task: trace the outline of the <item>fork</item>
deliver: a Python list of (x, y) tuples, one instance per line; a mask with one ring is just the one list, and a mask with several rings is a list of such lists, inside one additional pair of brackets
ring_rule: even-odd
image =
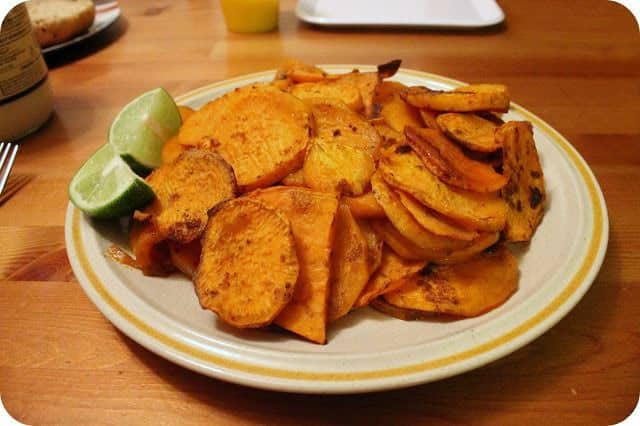
[(19, 146), (16, 144), (0, 142), (0, 197), (4, 190), (14, 163), (15, 159)]

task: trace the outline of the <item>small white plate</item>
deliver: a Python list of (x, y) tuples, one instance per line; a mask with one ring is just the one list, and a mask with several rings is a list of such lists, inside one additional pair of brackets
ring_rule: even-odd
[(391, 2), (386, 0), (300, 0), (296, 8), (296, 13), (299, 19), (310, 24), (325, 26), (350, 26), (415, 27), (478, 28), (496, 25), (504, 21), (504, 15), (498, 4), (493, 0), (395, 0)]
[[(146, 348), (180, 365), (212, 377), (259, 388), (306, 393), (352, 393), (404, 387), (448, 377), (476, 368), (508, 354), (528, 343), (557, 323), (581, 298), (593, 281), (604, 258), (608, 240), (608, 219), (604, 198), (593, 174), (576, 150), (557, 132), (539, 118), (515, 103), (505, 119), (526, 120), (532, 122), (543, 167), (548, 195), (548, 210), (530, 245), (518, 252), (520, 271), (519, 289), (505, 304), (481, 317), (448, 322), (428, 321), (406, 322), (383, 315), (369, 308), (356, 311), (329, 327), (328, 343), (323, 346), (310, 343), (293, 335), (266, 330), (237, 330), (226, 326), (210, 312), (201, 310), (190, 281), (177, 274), (167, 278), (144, 277), (139, 271), (113, 261), (104, 254), (111, 245), (127, 246), (127, 236), (117, 224), (92, 221), (69, 204), (66, 217), (65, 236), (69, 259), (80, 284), (93, 302), (114, 325)], [(273, 78), (275, 71), (266, 71), (215, 83), (178, 97), (178, 103), (196, 108), (236, 87)], [(458, 86), (460, 82), (435, 75), (403, 69), (393, 78), (408, 85), (426, 85), (435, 89), (448, 89)], [(331, 73), (347, 72), (355, 68), (371, 70), (376, 68), (356, 65), (321, 66)]]
[(76, 44), (93, 37), (110, 27), (119, 17), (121, 13), (120, 8), (117, 1), (104, 1), (100, 2), (96, 2), (96, 12), (93, 24), (91, 26), (87, 31), (66, 42), (56, 44), (42, 49), (42, 53), (46, 55)]

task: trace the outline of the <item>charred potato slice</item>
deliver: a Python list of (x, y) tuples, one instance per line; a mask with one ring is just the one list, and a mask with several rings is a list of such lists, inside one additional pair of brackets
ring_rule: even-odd
[(483, 152), (494, 152), (502, 147), (495, 138), (495, 132), (498, 126), (494, 123), (475, 114), (471, 113), (445, 113), (437, 116), (436, 121), (439, 129), (462, 145), (471, 150)]

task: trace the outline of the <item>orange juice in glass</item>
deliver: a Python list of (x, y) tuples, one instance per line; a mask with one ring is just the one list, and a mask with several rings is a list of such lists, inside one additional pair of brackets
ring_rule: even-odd
[(273, 30), (277, 27), (278, 23), (279, 5), (279, 0), (220, 0), (227, 27), (229, 31), (236, 32), (265, 32)]

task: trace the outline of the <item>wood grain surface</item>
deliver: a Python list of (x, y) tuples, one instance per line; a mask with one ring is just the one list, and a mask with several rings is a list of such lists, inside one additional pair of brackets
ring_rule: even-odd
[[(640, 43), (637, 23), (626, 9), (612, 1), (524, 0), (500, 1), (507, 21), (498, 27), (476, 31), (332, 30), (310, 27), (296, 20), (293, 0), (281, 1), (280, 28), (274, 33), (247, 35), (227, 33), (217, 0), (131, 0), (120, 2), (124, 17), (97, 39), (48, 58), (56, 111), (46, 127), (23, 141), (14, 173), (29, 176), (29, 182), (0, 208), (0, 398), (10, 414), (26, 424), (201, 424), (228, 425), (263, 424), (291, 425), (328, 424), (556, 424), (595, 425), (615, 424), (625, 418), (637, 403), (640, 390)], [(497, 362), (461, 376), (403, 390), (351, 396), (314, 396), (268, 392), (229, 384), (192, 373), (154, 355), (116, 330), (97, 310), (77, 284), (66, 257), (63, 228), (69, 178), (94, 150), (105, 142), (108, 126), (120, 108), (139, 93), (160, 85), (175, 95), (225, 78), (276, 67), (284, 57), (296, 57), (311, 63), (380, 63), (393, 58), (403, 58), (403, 66), (471, 82), (498, 82), (508, 84), (513, 99), (550, 123), (571, 141), (590, 165), (602, 187), (608, 206), (610, 225), (609, 248), (602, 269), (587, 295), (560, 323), (532, 343)]]

